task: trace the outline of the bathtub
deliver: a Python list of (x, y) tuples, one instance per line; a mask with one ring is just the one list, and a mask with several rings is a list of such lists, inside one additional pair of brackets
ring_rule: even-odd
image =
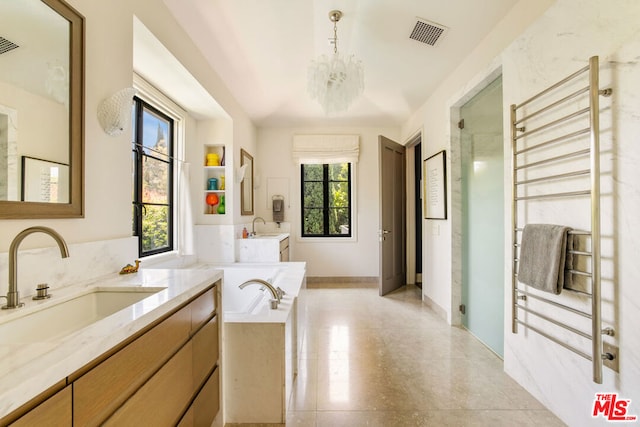
[[(265, 423), (284, 424), (289, 400), (298, 366), (298, 354), (303, 342), (306, 320), (306, 307), (305, 303), (306, 285), (304, 263), (244, 264), (239, 263), (220, 267), (224, 272), (222, 299), (224, 329), (223, 334), (223, 375), (225, 411), (225, 423)], [(257, 285), (252, 285), (240, 290), (239, 285), (249, 279), (263, 279), (284, 290), (285, 294), (277, 309), (271, 310), (268, 303), (272, 297), (271, 293)]]
[[(286, 270), (280, 267), (247, 267), (243, 265), (223, 266), (224, 275), (223, 296), (222, 306), (226, 321), (240, 321), (244, 320), (254, 322), (258, 321), (256, 317), (269, 317), (269, 300), (273, 298), (270, 292), (257, 284), (248, 286), (240, 290), (239, 285), (251, 279), (259, 279), (267, 281), (275, 287), (280, 286), (280, 282), (286, 275)], [(282, 310), (294, 296), (287, 293), (279, 306)]]

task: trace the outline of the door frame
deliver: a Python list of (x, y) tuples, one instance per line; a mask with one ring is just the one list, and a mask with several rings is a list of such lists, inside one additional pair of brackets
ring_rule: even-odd
[[(413, 166), (415, 159), (415, 147), (419, 144), (424, 147), (422, 139), (422, 129), (418, 129), (413, 135), (406, 139), (405, 145), (406, 149), (405, 153), (406, 159), (405, 171), (406, 177), (406, 276), (406, 280), (407, 284), (415, 284), (417, 267), (415, 239), (409, 238), (416, 236), (415, 220), (420, 220), (424, 222), (424, 218), (416, 218), (416, 201), (414, 197), (416, 180), (421, 182), (422, 177), (416, 177), (415, 171)], [(424, 223), (419, 237), (423, 243), (422, 252), (421, 267), (425, 266), (423, 261), (425, 256), (424, 245)], [(422, 216), (424, 216), (424, 212), (422, 212), (422, 189), (419, 190), (421, 195), (420, 202)], [(424, 149), (420, 155), (424, 158)]]

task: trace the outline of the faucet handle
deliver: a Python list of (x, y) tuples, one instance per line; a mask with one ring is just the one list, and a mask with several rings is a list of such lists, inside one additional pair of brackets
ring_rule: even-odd
[(49, 286), (45, 283), (41, 283), (43, 284), (38, 284), (36, 288), (36, 295), (31, 299), (36, 300), (40, 300), (50, 298), (51, 296), (52, 295), (48, 293)]
[(285, 294), (285, 291), (279, 287), (276, 287), (276, 292), (278, 296), (278, 299), (281, 300)]

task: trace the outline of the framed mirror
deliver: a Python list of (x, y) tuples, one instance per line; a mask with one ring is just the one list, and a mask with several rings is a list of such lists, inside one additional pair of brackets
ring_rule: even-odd
[(84, 76), (84, 17), (62, 0), (22, 0), (0, 2), (0, 87), (0, 218), (10, 219), (27, 218), (77, 218), (83, 216)]
[(243, 149), (241, 149), (240, 163), (242, 167), (246, 165), (243, 179), (240, 186), (241, 200), (241, 215), (254, 215), (254, 205), (253, 184), (254, 178), (253, 161), (253, 157)]

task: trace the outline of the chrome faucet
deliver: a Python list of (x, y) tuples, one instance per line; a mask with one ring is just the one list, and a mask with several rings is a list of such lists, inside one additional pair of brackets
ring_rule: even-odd
[(266, 224), (266, 221), (261, 217), (255, 217), (252, 222), (252, 231), (251, 235), (254, 236), (256, 235), (255, 228), (255, 223), (257, 219), (262, 220), (263, 224), (267, 225)]
[(8, 292), (6, 297), (7, 301), (7, 305), (3, 306), (2, 309), (11, 309), (23, 306), (25, 304), (19, 302), (17, 263), (18, 247), (25, 237), (36, 232), (41, 232), (49, 235), (55, 240), (59, 247), (63, 259), (69, 257), (69, 252), (66, 243), (61, 235), (51, 228), (42, 226), (35, 226), (26, 229), (17, 234), (10, 245), (9, 254), (9, 269)]
[(271, 309), (277, 309), (278, 304), (281, 300), (284, 293), (280, 288), (274, 288), (272, 284), (264, 280), (255, 278), (257, 279), (250, 279), (239, 285), (239, 288), (242, 289), (251, 284), (256, 284), (268, 289), (271, 293), (273, 298), (270, 301), (271, 305)]

